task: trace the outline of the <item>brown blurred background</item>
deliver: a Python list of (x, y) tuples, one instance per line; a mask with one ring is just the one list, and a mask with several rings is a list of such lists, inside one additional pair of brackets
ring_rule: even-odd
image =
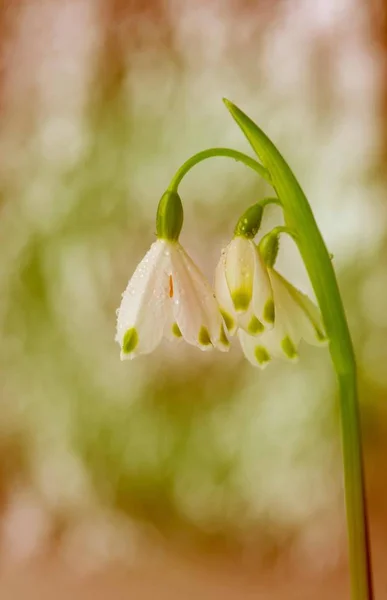
[[(327, 351), (302, 346), (299, 366), (277, 362), (263, 372), (251, 368), (236, 345), (228, 355), (201, 353), (190, 347), (165, 343), (151, 356), (121, 364), (115, 338), (115, 312), (129, 277), (154, 238), (156, 205), (174, 172), (189, 155), (211, 146), (228, 146), (251, 152), (221, 103), (224, 95), (239, 105), (268, 133), (292, 166), (307, 194), (335, 264), (357, 352), (376, 596), (387, 599), (387, 436), (387, 232), (386, 221), (387, 97), (387, 9), (383, 0), (255, 0), (172, 0), (148, 2), (116, 0), (11, 0), (0, 4), (0, 244), (0, 396), (0, 593), (2, 598), (172, 598), (273, 599), (349, 598), (337, 389)], [(185, 209), (183, 244), (211, 280), (222, 247), (229, 241), (236, 220), (248, 205), (270, 191), (265, 184), (241, 165), (223, 158), (198, 166), (180, 186)], [(278, 268), (299, 287), (311, 291), (305, 272), (292, 244), (282, 244)], [(275, 207), (265, 217), (264, 230), (280, 222), (281, 214)]]

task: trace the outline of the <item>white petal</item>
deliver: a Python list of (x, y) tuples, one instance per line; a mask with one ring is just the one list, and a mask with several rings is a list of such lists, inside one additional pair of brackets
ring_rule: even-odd
[(179, 243), (175, 243), (171, 254), (172, 275), (173, 283), (173, 310), (176, 322), (185, 340), (189, 343), (197, 346), (204, 350), (210, 349), (214, 346), (225, 351), (229, 349), (229, 342), (225, 334), (223, 322), (217, 301), (210, 285), (198, 268)]
[(226, 264), (225, 269), (227, 282), (234, 308), (237, 313), (244, 313), (248, 308), (252, 300), (254, 275), (255, 271), (256, 253), (255, 246), (252, 240), (238, 236), (232, 240), (226, 249), (225, 258)]
[(238, 325), (253, 335), (259, 335), (266, 329), (272, 329), (274, 321), (274, 307), (272, 290), (267, 268), (256, 246), (253, 241), (242, 237), (235, 237), (225, 251), (226, 279), (232, 304), (238, 315)]
[(281, 357), (293, 361), (298, 359), (297, 347), (301, 338), (301, 332), (298, 326), (298, 321), (297, 317), (299, 308), (290, 295), (280, 279), (276, 277), (276, 272), (269, 268), (269, 273), (272, 286), (275, 304), (275, 323), (274, 328), (269, 331), (265, 331), (259, 338), (259, 342), (266, 350), (271, 357)]
[(251, 335), (255, 336), (260, 335), (265, 331), (265, 326), (262, 321), (254, 314), (253, 303), (250, 304), (246, 312), (239, 314), (237, 318), (238, 326), (245, 331)]
[[(168, 316), (169, 285), (168, 274), (168, 266), (170, 259), (168, 252), (168, 243), (162, 240), (157, 240), (151, 247), (136, 269), (122, 297), (121, 305), (118, 311), (116, 340), (122, 348), (121, 359), (132, 358), (139, 354), (151, 353), (161, 340), (166, 320)], [(123, 350), (123, 345), (130, 347), (129, 351)]]
[(301, 337), (307, 342), (313, 345), (326, 345), (328, 342), (322, 320), (321, 314), (319, 309), (308, 296), (296, 288), (276, 271), (273, 271), (275, 277), (280, 281), (299, 308), (295, 314), (295, 318), (296, 326), (300, 329)]
[(275, 318), (275, 313), (273, 293), (272, 287), (267, 268), (261, 256), (257, 247), (255, 245), (255, 265), (253, 291), (253, 311), (256, 318), (265, 325), (265, 329), (271, 329), (273, 326)]
[(258, 338), (248, 334), (243, 330), (239, 328), (238, 335), (242, 349), (246, 357), (254, 366), (258, 366), (262, 369), (266, 367), (269, 363), (272, 357), (267, 349), (262, 342), (262, 335)]
[(261, 367), (266, 366), (271, 358), (279, 356), (295, 362), (298, 358), (297, 347), (302, 338), (311, 343), (320, 344), (326, 342), (318, 309), (309, 298), (295, 288), (276, 271), (268, 269), (273, 291), (275, 304), (275, 325), (272, 330), (263, 332), (259, 337), (254, 337), (239, 329), (239, 338), (244, 353), (250, 362)]
[(169, 341), (174, 342), (178, 341), (182, 339), (182, 334), (177, 324), (173, 310), (173, 301), (171, 298), (168, 303), (169, 307), (169, 312), (164, 328), (164, 335)]
[(238, 325), (249, 334), (255, 336), (259, 336), (265, 331), (273, 328), (275, 316), (275, 312), (273, 294), (272, 288), (267, 268), (256, 246), (254, 244), (255, 252), (255, 262), (253, 286), (253, 298), (246, 312), (243, 314), (238, 315)]
[(221, 257), (215, 271), (215, 294), (227, 329), (232, 336), (235, 333), (237, 324), (237, 319), (227, 282), (225, 269), (226, 267), (226, 258), (225, 251), (222, 251)]
[(299, 339), (302, 338), (310, 344), (319, 345), (327, 343), (327, 339), (325, 334), (320, 312), (317, 306), (304, 294), (298, 290), (275, 270), (270, 270), (270, 276), (275, 296), (275, 302), (285, 309), (287, 313), (287, 317), (294, 336)]

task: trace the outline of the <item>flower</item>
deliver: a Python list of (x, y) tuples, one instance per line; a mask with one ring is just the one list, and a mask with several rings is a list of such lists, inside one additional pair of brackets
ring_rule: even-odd
[(197, 346), (202, 350), (208, 350), (215, 347), (223, 351), (228, 350), (229, 344), (218, 305), (211, 287), (201, 272), (176, 239), (159, 238), (151, 247), (136, 269), (122, 297), (121, 305), (117, 313), (117, 327), (116, 340), (121, 346), (121, 360), (133, 358), (140, 354), (148, 354), (156, 348), (164, 335), (170, 339), (183, 338), (190, 344)]
[(253, 240), (242, 235), (235, 237), (223, 251), (215, 273), (215, 291), (225, 323), (231, 335), (237, 330), (238, 326), (251, 335), (258, 335), (273, 327), (275, 315), (274, 310), (273, 292), (267, 268)]
[(258, 338), (252, 336), (240, 329), (238, 334), (242, 349), (247, 359), (255, 366), (263, 368), (269, 363), (272, 357), (281, 357), (293, 361), (298, 359), (297, 347), (302, 337), (307, 342), (314, 345), (326, 344), (327, 340), (319, 310), (315, 304), (304, 294), (297, 289), (273, 268), (267, 267), (274, 296), (275, 312), (275, 324), (272, 330), (263, 332)]

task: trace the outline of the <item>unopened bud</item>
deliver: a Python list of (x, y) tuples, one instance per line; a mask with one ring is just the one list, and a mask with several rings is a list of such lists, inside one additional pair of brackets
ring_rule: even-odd
[(249, 239), (253, 239), (256, 235), (260, 227), (262, 218), (263, 210), (262, 206), (258, 203), (257, 203), (247, 209), (243, 215), (240, 218), (235, 228), (234, 233), (235, 236), (244, 237)]
[(156, 220), (156, 231), (158, 238), (165, 239), (171, 241), (177, 241), (179, 237), (183, 223), (183, 209), (180, 197), (175, 191), (166, 191), (161, 198), (158, 206)]
[(267, 234), (263, 237), (259, 243), (258, 248), (261, 255), (265, 263), (269, 267), (273, 267), (277, 258), (278, 253), (279, 249), (279, 233), (274, 229), (273, 231)]

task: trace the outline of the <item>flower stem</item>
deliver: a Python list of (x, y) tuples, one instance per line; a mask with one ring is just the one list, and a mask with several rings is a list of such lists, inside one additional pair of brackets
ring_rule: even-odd
[(270, 174), (273, 186), (283, 206), (286, 225), (296, 232), (296, 241), (307, 270), (319, 304), (327, 333), (330, 340), (330, 352), (339, 383), (346, 511), (347, 518), (352, 600), (370, 600), (374, 599), (371, 574), (371, 563), (363, 467), (360, 421), (356, 380), (356, 362), (351, 338), (335, 274), (329, 254), (315, 220), (307, 198), (290, 168), (275, 146), (257, 125), (239, 109), (225, 99), (226, 106)]
[(360, 424), (357, 393), (356, 371), (339, 375), (339, 381), (341, 400), (341, 417), (342, 445), (344, 462), (345, 496), (347, 511), (349, 550), (349, 556), (351, 579), (351, 584), (354, 600), (373, 600), (373, 592), (368, 524), (365, 496)]
[(228, 157), (240, 162), (241, 162), (255, 171), (270, 184), (272, 183), (269, 172), (260, 164), (257, 161), (241, 152), (226, 148), (212, 148), (196, 154), (187, 160), (178, 170), (172, 179), (169, 186), (168, 190), (176, 192), (181, 181), (188, 171), (197, 164), (211, 157)]

